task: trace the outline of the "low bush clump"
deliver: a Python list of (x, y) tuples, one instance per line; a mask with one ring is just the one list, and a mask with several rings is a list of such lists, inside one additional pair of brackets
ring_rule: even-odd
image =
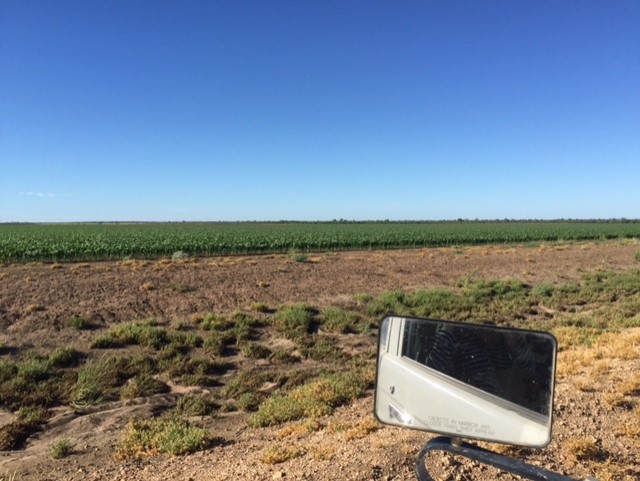
[(183, 455), (192, 453), (206, 449), (212, 441), (212, 436), (206, 429), (193, 425), (185, 420), (171, 416), (149, 419), (132, 419), (129, 423), (123, 438), (116, 448), (116, 457), (120, 459), (149, 457), (160, 454)]
[(336, 373), (322, 376), (294, 388), (287, 392), (280, 392), (273, 395), (260, 405), (257, 412), (250, 416), (248, 422), (250, 426), (255, 427), (270, 426), (309, 417), (317, 417), (329, 414), (337, 407), (352, 401), (363, 395), (372, 382), (372, 374), (365, 369), (357, 369), (352, 371)]
[(90, 321), (84, 317), (80, 316), (71, 316), (67, 321), (67, 325), (72, 328), (76, 330), (84, 330), (91, 329), (92, 325)]
[(46, 409), (39, 407), (22, 407), (16, 414), (16, 420), (0, 428), (0, 451), (16, 450), (22, 448), (29, 437), (40, 430), (41, 426), (45, 423), (49, 415)]
[(51, 455), (53, 459), (60, 459), (68, 456), (73, 453), (74, 445), (67, 437), (63, 437), (58, 439), (52, 443), (51, 448)]
[(314, 309), (304, 304), (293, 304), (280, 309), (275, 313), (271, 319), (275, 327), (289, 339), (295, 339), (312, 332), (314, 328)]
[(49, 366), (64, 368), (77, 366), (81, 361), (83, 357), (82, 353), (72, 347), (60, 347), (51, 352), (48, 358)]
[(180, 398), (173, 410), (175, 414), (188, 417), (195, 416), (214, 416), (220, 406), (211, 397), (199, 394), (194, 395), (186, 395)]
[(329, 332), (346, 334), (347, 333), (357, 333), (361, 331), (363, 327), (362, 319), (355, 313), (334, 307), (327, 307), (322, 310), (320, 316), (322, 327)]
[(304, 454), (303, 450), (299, 448), (290, 446), (286, 446), (279, 444), (268, 446), (262, 453), (260, 460), (266, 464), (279, 464), (298, 457)]
[(135, 322), (124, 323), (112, 327), (106, 332), (93, 339), (90, 347), (99, 349), (114, 348), (129, 345), (139, 345), (152, 348), (158, 350), (170, 342), (166, 329), (156, 326), (153, 321), (148, 321), (143, 323)]
[(248, 358), (257, 359), (265, 359), (269, 357), (273, 352), (268, 347), (253, 341), (249, 341), (244, 343), (240, 347), (240, 351), (242, 355)]
[(165, 383), (147, 374), (141, 374), (143, 375), (136, 376), (128, 380), (124, 386), (120, 390), (120, 397), (123, 399), (131, 399), (150, 396), (156, 394), (168, 392), (169, 388)]

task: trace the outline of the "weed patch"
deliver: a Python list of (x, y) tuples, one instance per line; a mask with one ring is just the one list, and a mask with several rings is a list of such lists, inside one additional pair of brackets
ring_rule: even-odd
[(74, 445), (69, 438), (63, 437), (53, 442), (50, 448), (51, 452), (51, 457), (54, 459), (61, 459), (67, 457), (73, 453)]
[(129, 358), (108, 357), (100, 359), (94, 359), (82, 365), (78, 371), (77, 380), (72, 389), (70, 399), (72, 405), (79, 407), (84, 407), (98, 404), (108, 399), (118, 397), (117, 393), (115, 389), (129, 379), (138, 373)]
[(212, 441), (212, 437), (206, 429), (193, 425), (187, 421), (173, 417), (163, 417), (151, 419), (132, 419), (129, 423), (123, 438), (117, 447), (115, 455), (117, 459), (144, 458), (160, 454), (177, 455), (189, 454), (206, 449)]
[(323, 328), (324, 329), (330, 332), (343, 334), (350, 333), (357, 333), (364, 330), (364, 324), (362, 318), (355, 313), (334, 307), (326, 307), (321, 311), (320, 318), (320, 323)]
[(220, 406), (208, 396), (197, 394), (199, 395), (186, 395), (181, 397), (173, 410), (176, 415), (189, 417), (194, 416), (214, 416)]
[(315, 336), (307, 336), (299, 339), (297, 344), (300, 352), (304, 358), (320, 361), (335, 361), (343, 358), (344, 354), (342, 350), (334, 344), (336, 342), (328, 338), (319, 338)]
[(212, 331), (214, 332), (210, 332), (204, 340), (204, 346), (209, 353), (215, 356), (221, 356), (225, 354), (227, 347), (235, 343), (236, 343), (236, 338), (232, 333), (228, 332)]
[(136, 322), (130, 322), (117, 325), (112, 327), (106, 332), (93, 339), (90, 347), (98, 349), (115, 348), (130, 345), (139, 345), (158, 350), (170, 342), (166, 329), (155, 326), (153, 322), (140, 323)]
[(71, 316), (67, 321), (67, 325), (72, 328), (76, 330), (87, 330), (93, 328), (92, 324), (89, 320), (84, 317), (80, 316)]
[(48, 358), (49, 365), (53, 367), (65, 368), (78, 366), (84, 357), (82, 353), (72, 347), (60, 347), (51, 352)]
[(291, 259), (295, 262), (300, 263), (305, 263), (309, 261), (309, 257), (308, 254), (302, 253), (294, 253), (291, 255)]
[(272, 465), (275, 464), (279, 464), (301, 456), (305, 453), (301, 448), (289, 446), (285, 446), (280, 444), (275, 444), (266, 448), (262, 453), (260, 458), (263, 463)]
[(361, 370), (337, 373), (319, 377), (287, 392), (276, 393), (260, 405), (257, 412), (250, 416), (248, 422), (251, 427), (258, 427), (271, 426), (304, 418), (310, 418), (322, 416), (329, 414), (337, 407), (350, 402), (363, 395), (371, 383), (370, 375)]
[(265, 359), (272, 355), (272, 351), (268, 347), (256, 342), (252, 341), (244, 342), (240, 347), (240, 351), (242, 355), (248, 358), (257, 359)]
[(312, 333), (315, 327), (314, 318), (315, 310), (310, 306), (303, 304), (292, 304), (294, 305), (285, 306), (280, 309), (273, 315), (271, 319), (275, 327), (289, 339), (295, 339), (308, 334)]
[(218, 331), (223, 331), (231, 328), (236, 324), (231, 320), (227, 319), (227, 317), (221, 314), (208, 313), (200, 322), (200, 327), (205, 330)]
[(31, 407), (18, 410), (15, 421), (0, 428), (0, 450), (5, 451), (21, 449), (24, 445), (29, 437), (39, 431), (41, 426), (45, 423), (48, 417), (47, 411), (42, 408), (29, 408)]
[(607, 453), (599, 444), (596, 439), (584, 436), (582, 437), (576, 437), (568, 439), (565, 443), (566, 448), (569, 455), (574, 461), (596, 461), (600, 462), (607, 458)]
[(163, 382), (147, 374), (141, 374), (143, 375), (136, 376), (128, 380), (125, 385), (122, 386), (120, 390), (120, 397), (123, 399), (131, 399), (150, 396), (156, 394), (168, 392), (169, 390), (168, 386)]

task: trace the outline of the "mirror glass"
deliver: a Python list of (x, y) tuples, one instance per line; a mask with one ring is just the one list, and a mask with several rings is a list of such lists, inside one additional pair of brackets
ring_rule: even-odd
[(455, 436), (533, 447), (544, 447), (550, 442), (556, 351), (556, 340), (550, 333), (436, 320), (392, 316), (383, 319), (380, 326), (374, 415), (383, 423)]

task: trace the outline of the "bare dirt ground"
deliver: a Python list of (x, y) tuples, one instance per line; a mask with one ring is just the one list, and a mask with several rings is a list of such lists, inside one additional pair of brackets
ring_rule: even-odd
[[(316, 306), (348, 304), (355, 294), (454, 286), (461, 278), (518, 279), (531, 284), (543, 283), (562, 284), (579, 279), (584, 273), (637, 268), (638, 244), (613, 242), (525, 246), (499, 246), (331, 253), (312, 255), (306, 263), (295, 263), (286, 255), (253, 256), (203, 259), (187, 262), (153, 261), (107, 262), (53, 265), (15, 265), (0, 267), (0, 335), (7, 344), (35, 350), (45, 350), (83, 340), (88, 344), (90, 332), (70, 330), (64, 323), (73, 315), (86, 317), (100, 326), (149, 317), (171, 321), (203, 312), (229, 312), (259, 303), (274, 307), (293, 302), (305, 302)], [(173, 480), (276, 479), (413, 480), (413, 461), (430, 434), (379, 426), (372, 421), (372, 395), (337, 410), (333, 416), (321, 420), (322, 427), (310, 433), (283, 432), (281, 428), (247, 429), (244, 414), (227, 413), (214, 420), (211, 429), (218, 442), (210, 450), (185, 457), (160, 457), (139, 461), (116, 461), (112, 452), (129, 417), (147, 415), (159, 406), (172, 404), (179, 392), (144, 399), (101, 405), (98, 410), (81, 412), (61, 407), (44, 431), (31, 439), (24, 451), (0, 453), (0, 475), (14, 475), (16, 480)], [(640, 370), (639, 359), (605, 359), (606, 363), (581, 365), (575, 353), (560, 353), (555, 405), (554, 441), (545, 450), (504, 450), (540, 465), (580, 478), (596, 474), (600, 480), (640, 480), (640, 432), (622, 438), (621, 432), (629, 433), (629, 418), (640, 419), (638, 403), (614, 399), (615, 388)], [(460, 464), (459, 459), (443, 456), (431, 456), (427, 461), (440, 480), (513, 479), (492, 469)], [(276, 443), (293, 448), (299, 456), (280, 464), (265, 464), (261, 459), (265, 449)], [(75, 441), (75, 452), (65, 459), (51, 460), (49, 444), (62, 435)], [(619, 334), (640, 339), (636, 331)]]

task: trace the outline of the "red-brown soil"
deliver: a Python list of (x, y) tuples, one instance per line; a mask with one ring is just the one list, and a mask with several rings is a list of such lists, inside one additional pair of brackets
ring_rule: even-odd
[[(308, 262), (299, 263), (284, 255), (211, 258), (180, 262), (164, 260), (57, 264), (15, 265), (0, 267), (0, 337), (9, 345), (38, 351), (72, 343), (87, 343), (92, 332), (71, 330), (65, 323), (72, 316), (83, 316), (100, 326), (150, 317), (165, 321), (187, 319), (197, 313), (248, 310), (257, 302), (274, 308), (291, 302), (303, 302), (317, 306), (349, 304), (355, 294), (454, 286), (461, 278), (518, 279), (530, 284), (571, 282), (590, 272), (638, 268), (636, 254), (640, 249), (636, 243), (583, 243), (533, 246), (498, 246), (330, 253), (311, 255)], [(112, 404), (90, 413), (74, 413), (61, 409), (44, 432), (32, 439), (25, 450), (0, 456), (0, 476), (15, 474), (15, 480), (109, 479), (157, 480), (288, 479), (322, 480), (411, 479), (414, 459), (429, 434), (371, 425), (372, 399), (370, 395), (322, 420), (324, 428), (309, 434), (282, 437), (277, 428), (247, 429), (243, 414), (224, 414), (211, 427), (220, 444), (207, 451), (190, 456), (125, 462), (113, 460), (113, 449), (129, 416), (148, 414), (155, 405), (172, 402), (167, 396)], [(618, 405), (605, 395), (640, 369), (640, 359), (610, 359), (606, 367), (575, 368), (558, 377), (554, 442), (545, 450), (526, 450), (519, 453), (530, 461), (578, 477), (597, 474), (602, 481), (640, 479), (640, 442), (636, 434), (634, 446), (620, 440), (618, 434), (630, 416), (638, 417), (638, 403)], [(459, 467), (457, 459), (441, 456), (429, 460), (440, 479), (512, 479), (488, 468)], [(297, 446), (302, 456), (274, 466), (259, 460), (264, 449), (274, 443)], [(53, 461), (49, 453), (50, 442), (64, 435), (76, 441), (76, 452), (68, 458)], [(582, 459), (566, 443), (581, 438), (599, 448), (598, 456)]]

